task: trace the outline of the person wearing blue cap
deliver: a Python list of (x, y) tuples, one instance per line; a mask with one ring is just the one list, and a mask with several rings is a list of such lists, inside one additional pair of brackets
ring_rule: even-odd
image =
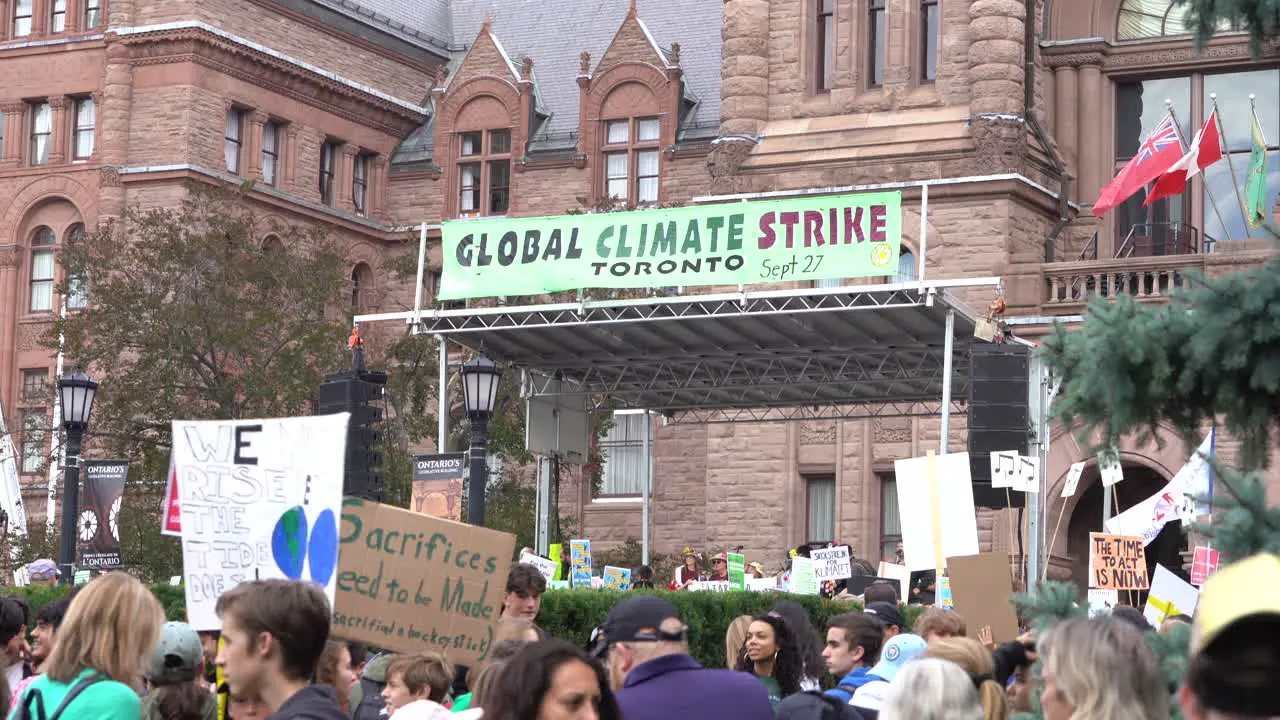
[(867, 674), (876, 678), (857, 689), (853, 694), (850, 704), (856, 707), (878, 712), (883, 704), (890, 684), (902, 668), (910, 661), (923, 654), (927, 647), (926, 641), (918, 635), (904, 633), (894, 636), (886, 642), (881, 652), (879, 660)]

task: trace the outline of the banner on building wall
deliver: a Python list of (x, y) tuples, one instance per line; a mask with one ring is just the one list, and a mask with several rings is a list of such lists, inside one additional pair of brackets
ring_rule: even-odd
[(439, 300), (497, 296), (528, 295), (586, 288), (646, 288), (662, 286), (731, 285), (883, 276), (896, 273), (901, 240), (901, 192), (883, 192), (548, 217), (448, 221), (442, 227), (444, 262)]
[(415, 456), (414, 471), (410, 509), (418, 513), (457, 521), (461, 521), (461, 505), (465, 467), (465, 453), (460, 453)]
[(118, 520), (129, 464), (126, 460), (86, 460), (82, 462), (83, 484), (78, 525), (79, 567), (90, 568), (113, 568), (122, 565)]

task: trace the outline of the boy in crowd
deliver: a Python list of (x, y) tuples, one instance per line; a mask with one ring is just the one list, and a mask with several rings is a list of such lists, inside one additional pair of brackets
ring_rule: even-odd
[(870, 602), (865, 605), (864, 614), (872, 616), (880, 622), (883, 628), (885, 642), (905, 631), (904, 620), (901, 613), (895, 604), (884, 602)]
[[(540, 610), (541, 598), (547, 588), (546, 580), (541, 571), (531, 564), (519, 563), (511, 565), (506, 583), (501, 617), (512, 617), (524, 619), (533, 624)], [(468, 693), (466, 678), (470, 667), (459, 665), (455, 667), (455, 675), (452, 691), (454, 698)]]
[(33, 675), (32, 670), (25, 660), (29, 650), (26, 640), (29, 608), (25, 600), (16, 596), (0, 596), (0, 661), (8, 688), (16, 688), (27, 678)]
[(872, 678), (853, 693), (850, 703), (855, 707), (878, 712), (883, 704), (891, 683), (901, 669), (910, 661), (916, 657), (923, 654), (928, 646), (922, 638), (913, 634), (899, 634), (887, 640), (883, 647), (880, 658), (868, 673)]
[(454, 671), (450, 663), (440, 653), (425, 653), (420, 655), (402, 656), (392, 661), (386, 672), (386, 684), (382, 692), (386, 710), (391, 720), (418, 720), (447, 719), (451, 713), (442, 705), (448, 695)]
[(856, 690), (874, 679), (870, 674), (870, 668), (878, 662), (883, 639), (883, 629), (878, 621), (862, 613), (851, 612), (834, 616), (830, 620), (823, 654), (828, 670), (838, 679), (838, 686), (826, 691), (826, 695), (838, 698), (848, 704)]
[(914, 633), (925, 639), (926, 643), (932, 643), (936, 640), (954, 637), (965, 637), (967, 633), (966, 623), (958, 613), (935, 607), (928, 607), (917, 619), (912, 629)]
[(312, 583), (272, 579), (245, 583), (222, 595), (217, 602), (217, 611), (223, 622), (222, 642), (216, 661), (223, 670), (232, 697), (258, 697), (270, 711), (273, 720), (346, 720), (332, 687), (309, 684), (329, 636), (330, 608), (323, 591)]

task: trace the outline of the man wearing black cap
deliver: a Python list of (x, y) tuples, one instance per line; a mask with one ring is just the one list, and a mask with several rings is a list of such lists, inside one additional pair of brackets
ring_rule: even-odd
[(886, 602), (871, 602), (866, 605), (864, 613), (876, 617), (884, 627), (884, 642), (904, 631), (904, 620), (900, 611), (894, 604)]
[(686, 629), (675, 608), (665, 600), (652, 595), (636, 595), (615, 605), (596, 634), (593, 652), (606, 662), (621, 714), (627, 720), (671, 720), (675, 718), (695, 718), (699, 720), (773, 720), (773, 710), (763, 685), (749, 674), (703, 668), (688, 652)]

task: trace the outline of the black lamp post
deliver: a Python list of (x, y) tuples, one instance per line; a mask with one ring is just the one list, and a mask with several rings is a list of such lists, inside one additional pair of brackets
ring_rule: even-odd
[(59, 552), (62, 580), (66, 584), (72, 584), (76, 559), (79, 506), (79, 458), (83, 436), (88, 426), (97, 390), (98, 383), (77, 369), (64, 374), (58, 381), (62, 413), (61, 421), (66, 434), (66, 457)]
[(465, 405), (471, 425), (470, 464), (467, 496), (468, 512), (467, 523), (483, 527), (485, 515), (485, 491), (488, 478), (487, 457), (488, 427), (496, 402), (496, 396), (502, 373), (502, 369), (487, 358), (480, 357), (462, 364), (461, 376), (464, 393)]

